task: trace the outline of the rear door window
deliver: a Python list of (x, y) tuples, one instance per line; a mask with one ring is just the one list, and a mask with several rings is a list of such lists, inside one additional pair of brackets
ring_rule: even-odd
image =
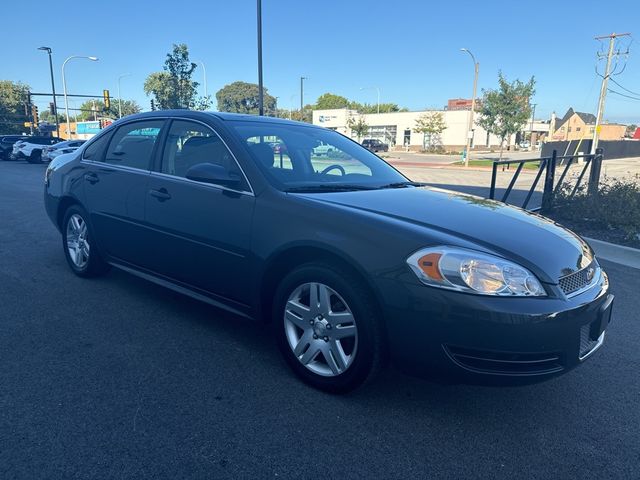
[(114, 133), (107, 149), (104, 161), (105, 163), (115, 165), (144, 170), (150, 170), (150, 165), (155, 146), (165, 120), (149, 120), (147, 121), (134, 122), (122, 126)]
[(85, 149), (83, 155), (83, 159), (93, 161), (101, 161), (104, 157), (104, 151), (109, 141), (110, 136), (109, 134), (105, 134), (92, 141)]

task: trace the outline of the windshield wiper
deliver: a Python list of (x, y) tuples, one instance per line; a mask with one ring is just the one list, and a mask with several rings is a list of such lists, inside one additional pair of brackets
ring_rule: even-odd
[(286, 192), (320, 192), (345, 191), (368, 190), (373, 190), (378, 188), (364, 185), (350, 184), (316, 184), (314, 185), (306, 185), (296, 186), (290, 187), (285, 189)]
[(406, 182), (396, 182), (384, 185), (377, 187), (379, 189), (396, 188), (415, 187), (419, 187), (426, 186), (429, 184), (422, 182), (404, 181)]

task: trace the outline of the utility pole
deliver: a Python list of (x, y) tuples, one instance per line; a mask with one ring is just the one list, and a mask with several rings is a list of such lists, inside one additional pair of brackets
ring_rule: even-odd
[(303, 112), (303, 106), (304, 84), (304, 80), (308, 78), (301, 75), (300, 80), (300, 110), (301, 120), (302, 122), (304, 117)]
[(262, 9), (261, 0), (257, 0), (257, 29), (258, 51), (258, 78), (259, 94), (258, 92), (259, 100), (259, 115), (262, 116), (264, 115), (264, 103), (263, 80), (262, 55)]
[[(606, 56), (607, 60), (602, 82), (595, 125), (591, 150), (591, 154), (594, 154), (598, 145), (600, 129), (604, 112), (605, 102), (609, 77), (611, 76), (611, 61), (613, 56), (618, 56), (627, 54), (629, 52), (620, 52), (620, 49), (614, 53), (615, 39), (619, 37), (630, 36), (630, 33), (625, 33), (619, 34), (613, 33), (609, 35), (596, 37), (594, 38), (597, 40), (609, 39), (609, 45), (608, 52)], [(601, 59), (602, 55), (598, 54)]]

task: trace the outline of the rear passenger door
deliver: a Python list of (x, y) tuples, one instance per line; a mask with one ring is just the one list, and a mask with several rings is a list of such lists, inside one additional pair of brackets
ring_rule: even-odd
[(86, 168), (83, 178), (84, 192), (87, 206), (97, 242), (103, 251), (112, 257), (135, 265), (144, 266), (146, 233), (142, 225), (144, 218), (144, 206), (150, 169), (157, 147), (159, 136), (165, 120), (161, 119), (155, 119), (128, 123), (121, 126), (110, 135), (102, 136), (85, 149), (82, 162)]

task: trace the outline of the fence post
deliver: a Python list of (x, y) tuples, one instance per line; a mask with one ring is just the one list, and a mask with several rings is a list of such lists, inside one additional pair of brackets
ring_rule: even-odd
[(596, 194), (598, 191), (599, 184), (601, 172), (601, 166), (603, 158), (603, 148), (597, 148), (594, 156), (591, 162), (591, 168), (589, 178), (588, 190), (588, 194), (591, 195)]
[(497, 164), (494, 160), (492, 167), (492, 174), (490, 192), (489, 198), (491, 199), (495, 199), (495, 188), (497, 172)]
[(557, 157), (557, 151), (553, 149), (551, 159), (547, 162), (543, 192), (541, 211), (546, 211), (550, 210), (553, 204), (554, 184), (554, 180)]

